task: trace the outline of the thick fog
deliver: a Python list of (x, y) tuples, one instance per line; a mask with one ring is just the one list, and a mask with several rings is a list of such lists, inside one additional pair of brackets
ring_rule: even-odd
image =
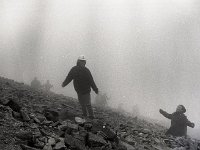
[(171, 122), (159, 114), (159, 107), (172, 114), (178, 104), (183, 104), (187, 110), (186, 114), (189, 120), (193, 121), (196, 125), (195, 129), (189, 129), (190, 135), (200, 128), (200, 122), (199, 118), (200, 110), (200, 9), (200, 0), (95, 0), (68, 0), (62, 1), (56, 0), (52, 1), (46, 0), (1, 0), (0, 6), (0, 75), (6, 77), (29, 84), (36, 75), (43, 84), (48, 78), (54, 86), (53, 91), (64, 94), (68, 96), (77, 97), (72, 83), (63, 89), (61, 85), (71, 67), (75, 65), (77, 59), (80, 54), (84, 54), (87, 59), (87, 66), (92, 73), (95, 81), (100, 91), (107, 93), (110, 98), (109, 105), (113, 107), (123, 106), (123, 109), (131, 112), (134, 105), (138, 105), (140, 110), (140, 114), (148, 117)]

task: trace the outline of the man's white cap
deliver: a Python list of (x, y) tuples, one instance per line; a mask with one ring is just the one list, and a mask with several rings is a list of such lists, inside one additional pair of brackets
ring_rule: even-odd
[(85, 60), (86, 62), (86, 59), (84, 55), (80, 55), (78, 58), (78, 60)]

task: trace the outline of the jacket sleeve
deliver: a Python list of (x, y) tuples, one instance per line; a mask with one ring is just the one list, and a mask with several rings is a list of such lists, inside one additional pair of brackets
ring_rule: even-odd
[(62, 87), (65, 87), (67, 85), (73, 80), (73, 75), (74, 77), (73, 72), (73, 67), (68, 74), (66, 78), (62, 84)]
[(169, 119), (172, 119), (172, 114), (169, 114), (161, 109), (160, 108), (160, 113), (165, 117)]
[(190, 122), (187, 118), (187, 126), (188, 126), (192, 128), (194, 128), (195, 124), (194, 126), (194, 123)]
[(98, 89), (96, 85), (92, 76), (91, 72), (88, 70), (90, 82), (92, 89), (96, 92), (94, 93), (98, 94)]

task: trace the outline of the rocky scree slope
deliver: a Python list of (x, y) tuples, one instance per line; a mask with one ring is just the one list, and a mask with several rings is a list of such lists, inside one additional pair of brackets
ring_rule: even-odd
[(147, 122), (136, 117), (126, 116), (111, 109), (94, 107), (95, 116), (98, 118), (93, 120), (81, 118), (81, 111), (76, 99), (53, 93), (47, 93), (33, 89), (29, 86), (6, 78), (0, 77), (0, 150), (146, 150), (200, 150), (200, 141), (190, 138), (178, 137), (180, 138), (165, 136), (166, 129), (159, 124)]

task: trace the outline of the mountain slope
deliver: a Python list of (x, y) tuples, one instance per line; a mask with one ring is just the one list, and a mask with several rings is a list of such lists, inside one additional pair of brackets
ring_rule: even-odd
[(38, 90), (34, 90), (29, 86), (22, 83), (19, 83), (12, 80), (0, 77), (0, 132), (1, 130), (0, 139), (0, 149), (3, 150), (40, 149), (48, 150), (55, 149), (53, 150), (84, 149), (105, 149), (103, 150), (119, 149), (123, 150), (130, 149), (140, 150), (147, 149), (151, 150), (186, 149), (197, 150), (200, 142), (194, 139), (176, 138), (165, 136), (166, 128), (156, 123), (151, 123), (136, 117), (126, 116), (114, 110), (107, 108), (94, 107), (94, 111), (97, 119), (92, 120), (79, 118), (81, 117), (81, 111), (76, 99), (56, 94), (52, 92), (48, 93)]

